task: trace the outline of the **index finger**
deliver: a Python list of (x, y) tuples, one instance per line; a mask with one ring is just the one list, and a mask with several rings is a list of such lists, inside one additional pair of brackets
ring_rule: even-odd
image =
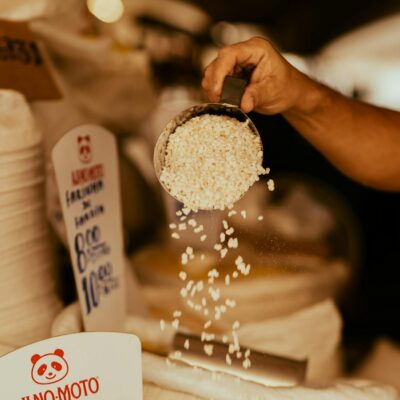
[(213, 97), (220, 97), (222, 90), (223, 82), (226, 76), (233, 73), (236, 63), (236, 56), (230, 52), (223, 55), (219, 55), (207, 68), (205, 72), (205, 87), (207, 91), (212, 93)]
[(262, 57), (262, 53), (260, 48), (252, 45), (250, 41), (247, 41), (226, 47), (220, 50), (217, 57), (207, 68), (205, 72), (205, 76), (203, 81), (203, 85), (206, 90), (212, 97), (217, 98), (221, 95), (224, 80), (227, 75), (231, 74), (235, 71), (235, 67), (245, 67), (254, 66), (258, 64)]

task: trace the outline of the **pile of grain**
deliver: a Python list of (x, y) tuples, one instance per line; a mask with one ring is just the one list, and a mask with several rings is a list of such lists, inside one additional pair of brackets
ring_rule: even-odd
[(160, 180), (170, 194), (180, 201), (188, 208), (192, 210), (206, 210), (231, 208), (262, 174), (269, 173), (262, 166), (263, 153), (260, 138), (252, 131), (247, 122), (241, 122), (233, 117), (205, 114), (191, 119), (177, 128), (169, 138), (166, 150), (165, 164), (160, 176)]

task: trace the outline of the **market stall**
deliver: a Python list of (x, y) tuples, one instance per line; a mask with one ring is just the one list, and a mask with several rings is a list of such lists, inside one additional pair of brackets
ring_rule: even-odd
[[(360, 273), (361, 236), (353, 211), (335, 190), (319, 180), (269, 169), (268, 154), (274, 149), (265, 148), (255, 120), (240, 110), (242, 95), (248, 82), (244, 75), (224, 84), (220, 103), (208, 103), (200, 88), (200, 75), (219, 47), (256, 35), (268, 36), (268, 31), (259, 25), (216, 23), (198, 6), (179, 0), (118, 0), (16, 1), (0, 0), (0, 357), (4, 370), (14, 355), (50, 340), (61, 347), (64, 336), (89, 332), (122, 332), (138, 338), (131, 349), (140, 373), (132, 371), (143, 399), (344, 399), (398, 399), (399, 377), (377, 367), (389, 362), (392, 372), (400, 365), (397, 344), (382, 343), (363, 366), (349, 374), (344, 364), (342, 303), (349, 296)], [(337, 86), (350, 96), (370, 75), (348, 51), (353, 35), (327, 47), (312, 59), (287, 53), (285, 57), (303, 72)], [(381, 86), (376, 82), (364, 99), (388, 106), (398, 106), (398, 98), (385, 91), (383, 77)], [(32, 355), (32, 385), (40, 385), (47, 368), (35, 370), (39, 357)], [(51, 349), (52, 368), (66, 369), (63, 351)], [(387, 58), (369, 65), (374, 70), (394, 71)], [(87, 379), (93, 398), (103, 398), (95, 383)], [(106, 357), (119, 357), (128, 338), (113, 352), (108, 348)], [(345, 77), (337, 66), (342, 59), (353, 73)], [(88, 350), (87, 362), (95, 365), (96, 350)], [(52, 375), (46, 385), (56, 384), (68, 376), (68, 371), (57, 381)], [(391, 26), (389, 21), (378, 26), (384, 35)], [(25, 377), (7, 377), (14, 387)], [(1, 398), (11, 399), (9, 390)], [(362, 41), (362, 34), (353, 37)]]

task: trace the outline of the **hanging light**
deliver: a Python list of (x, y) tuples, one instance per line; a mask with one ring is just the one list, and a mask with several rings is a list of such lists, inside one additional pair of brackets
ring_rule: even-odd
[(124, 12), (124, 5), (122, 0), (87, 0), (87, 6), (90, 12), (97, 18), (102, 21), (107, 23), (111, 23), (115, 22), (120, 19)]

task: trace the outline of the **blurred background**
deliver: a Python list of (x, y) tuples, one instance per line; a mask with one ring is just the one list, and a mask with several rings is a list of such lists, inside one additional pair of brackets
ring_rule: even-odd
[[(121, 172), (126, 249), (143, 284), (165, 283), (173, 274), (164, 276), (168, 268), (157, 263), (174, 249), (167, 239), (167, 225), (176, 220), (175, 211), (180, 207), (162, 192), (154, 176), (151, 157), (155, 141), (167, 122), (184, 109), (198, 102), (207, 102), (200, 89), (202, 72), (221, 46), (257, 36), (268, 38), (299, 69), (352, 97), (400, 111), (400, 3), (396, 0), (342, 0), (330, 1), (248, 0), (244, 3), (225, 0), (67, 0), (58, 5), (38, 0), (28, 2), (4, 0), (0, 2), (0, 17), (14, 19), (29, 18), (33, 30), (45, 42), (54, 67), (54, 73), (66, 96), (60, 102), (40, 102), (33, 105), (36, 116), (46, 134), (47, 152), (66, 130), (78, 123), (92, 121), (106, 126), (118, 136), (121, 156)], [(299, 267), (314, 271), (333, 271), (324, 285), (316, 299), (335, 297), (344, 320), (343, 342), (346, 368), (350, 369), (362, 360), (376, 338), (384, 335), (400, 342), (400, 249), (400, 194), (379, 192), (359, 185), (339, 173), (280, 116), (268, 117), (252, 113), (251, 117), (262, 136), (265, 152), (264, 164), (270, 168), (277, 189), (271, 194), (261, 186), (253, 188), (240, 205), (265, 217), (263, 224), (253, 225), (236, 220), (236, 227), (242, 234), (249, 253), (253, 247), (260, 257), (253, 262), (268, 266), (272, 276), (280, 266), (287, 272)], [(60, 229), (60, 214), (53, 194), (49, 193), (49, 215), (56, 231)], [(64, 299), (66, 304), (74, 299), (72, 274), (66, 266), (65, 271)], [(343, 262), (345, 272), (332, 266), (336, 260)], [(212, 225), (209, 215), (205, 213), (199, 216)], [(276, 308), (268, 316), (280, 315)], [(69, 259), (64, 252), (65, 266)], [(289, 307), (281, 312), (294, 311)]]

